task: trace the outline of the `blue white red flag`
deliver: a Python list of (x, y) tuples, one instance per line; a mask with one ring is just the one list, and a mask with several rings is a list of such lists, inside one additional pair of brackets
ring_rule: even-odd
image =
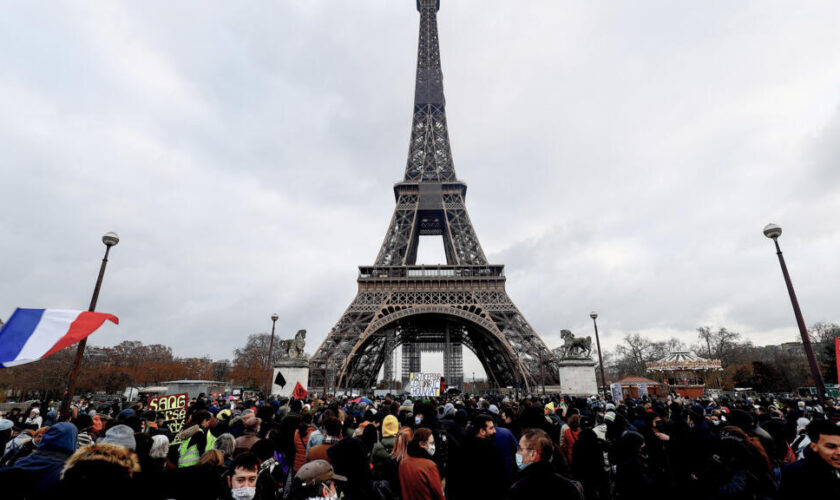
[(105, 313), (71, 310), (47, 309), (29, 309), (17, 308), (8, 321), (0, 330), (0, 366), (9, 367), (36, 361), (52, 354), (85, 338), (96, 330), (108, 319), (117, 325), (119, 321), (116, 316)]

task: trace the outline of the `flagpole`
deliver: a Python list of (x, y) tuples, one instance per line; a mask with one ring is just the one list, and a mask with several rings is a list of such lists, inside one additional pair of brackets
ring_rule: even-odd
[(269, 348), (267, 365), (268, 377), (268, 384), (266, 388), (265, 395), (265, 401), (268, 402), (270, 398), (271, 389), (273, 388), (273, 371), (272, 369), (273, 365), (272, 361), (273, 351), (273, 345), (275, 332), (275, 328), (276, 322), (279, 317), (275, 312), (271, 317), (272, 323), (272, 328), (270, 344)]
[[(78, 374), (86, 345), (86, 336), (78, 344), (74, 361), (69, 376), (67, 388), (64, 394), (60, 411), (60, 420), (69, 420), (70, 414), (70, 406)], [(95, 310), (107, 263), (110, 249), (119, 242), (119, 238), (116, 233), (110, 232), (102, 236), (102, 241), (106, 246), (106, 251), (102, 261), (90, 304), (88, 311), (93, 312)]]

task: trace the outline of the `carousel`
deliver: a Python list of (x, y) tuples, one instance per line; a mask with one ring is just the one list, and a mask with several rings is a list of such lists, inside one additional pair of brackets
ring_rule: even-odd
[(674, 392), (683, 397), (697, 398), (702, 397), (706, 388), (720, 389), (722, 381), (721, 376), (722, 368), (720, 360), (702, 358), (688, 352), (674, 352), (662, 359), (646, 364), (646, 370), (668, 387), (670, 392)]

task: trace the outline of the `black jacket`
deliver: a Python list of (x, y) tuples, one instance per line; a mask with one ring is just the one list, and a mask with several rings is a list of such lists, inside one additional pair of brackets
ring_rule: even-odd
[(519, 480), (515, 482), (508, 492), (508, 500), (528, 500), (551, 497), (567, 500), (583, 500), (582, 492), (574, 482), (554, 472), (552, 465), (546, 461), (540, 461), (529, 465), (521, 472)]
[(828, 464), (818, 455), (810, 449), (806, 449), (804, 458), (782, 468), (779, 500), (800, 500), (810, 498), (840, 498), (840, 469), (836, 469)]
[(469, 500), (474, 499), (491, 500), (503, 500), (510, 484), (501, 453), (490, 440), (471, 436), (466, 439), (457, 455), (451, 458), (450, 473), (447, 479), (446, 498), (453, 500)]

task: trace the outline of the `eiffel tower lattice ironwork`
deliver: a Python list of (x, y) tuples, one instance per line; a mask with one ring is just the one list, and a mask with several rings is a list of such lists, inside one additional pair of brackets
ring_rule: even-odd
[[(386, 380), (393, 377), (393, 349), (403, 345), (403, 370), (416, 371), (419, 367), (419, 346), (444, 352), (444, 372), (450, 385), (461, 385), (461, 346), (465, 345), (476, 354), (487, 374), (489, 382), (499, 387), (513, 386), (528, 389), (542, 382), (551, 385), (560, 384), (557, 360), (507, 295), (503, 265), (488, 264), (465, 207), (466, 184), (457, 179), (452, 159), (447, 126), (436, 17), (440, 0), (417, 0), (420, 22), (414, 109), (408, 157), (404, 179), (394, 186), (396, 205), (391, 222), (374, 265), (360, 267), (357, 296), (310, 360), (310, 389), (371, 388), (384, 363)], [(420, 235), (442, 235), (447, 264), (434, 266), (415, 265)]]

